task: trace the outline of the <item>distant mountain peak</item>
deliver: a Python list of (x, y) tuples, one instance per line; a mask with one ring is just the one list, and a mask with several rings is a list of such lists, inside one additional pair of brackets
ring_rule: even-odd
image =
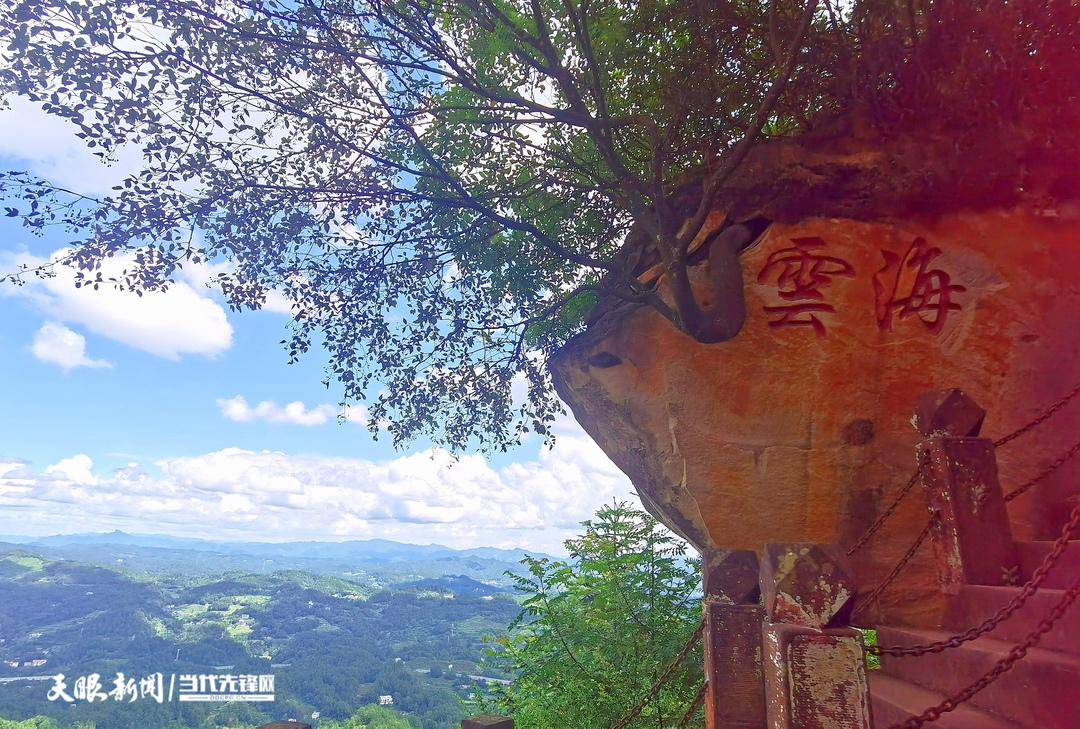
[(257, 542), (222, 541), (163, 535), (133, 534), (117, 529), (110, 532), (104, 532), (57, 535), (19, 540), (24, 544), (42, 547), (62, 547), (80, 545), (120, 545), (133, 548), (183, 550), (248, 556), (269, 559), (281, 557), (316, 559), (397, 561), (426, 560), (489, 560), (518, 563), (526, 553), (540, 558), (547, 555), (526, 550), (483, 547), (456, 549), (439, 544), (418, 545), (379, 538), (366, 540), (331, 541)]

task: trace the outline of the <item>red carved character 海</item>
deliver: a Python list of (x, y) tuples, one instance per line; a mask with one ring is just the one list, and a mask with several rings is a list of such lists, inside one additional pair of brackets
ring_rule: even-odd
[(966, 287), (952, 283), (949, 274), (939, 268), (930, 268), (930, 264), (942, 253), (941, 249), (929, 245), (924, 238), (917, 237), (903, 257), (890, 251), (881, 250), (886, 265), (874, 275), (875, 311), (879, 327), (884, 331), (891, 331), (894, 316), (900, 320), (918, 313), (921, 322), (933, 333), (937, 334), (942, 330), (949, 312), (960, 310), (962, 306), (953, 300), (953, 294), (966, 291)]

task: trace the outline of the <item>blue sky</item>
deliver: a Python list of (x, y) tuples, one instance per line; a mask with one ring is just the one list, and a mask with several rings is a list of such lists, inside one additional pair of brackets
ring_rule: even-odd
[[(381, 538), (463, 547), (488, 545), (561, 552), (561, 540), (578, 532), (577, 523), (614, 498), (632, 498), (629, 482), (569, 417), (557, 424), (558, 444), (550, 452), (536, 439), (493, 461), (468, 454), (455, 463), (444, 453), (421, 444), (396, 453), (385, 438), (375, 443), (365, 427), (362, 407), (339, 419), (339, 391), (322, 385), (325, 355), (316, 348), (292, 366), (279, 342), (287, 336), (287, 307), (273, 298), (267, 311), (230, 313), (207, 283), (213, 268), (190, 269), (168, 292), (143, 296), (112, 290), (75, 289), (68, 270), (47, 281), (29, 279), (22, 288), (0, 283), (0, 535), (38, 535), (111, 530), (254, 541)], [(84, 148), (65, 121), (50, 118), (26, 102), (14, 100), (11, 109), (0, 111), (0, 165), (5, 169), (27, 169), (86, 194), (107, 189), (138, 165), (133, 154), (106, 168)], [(12, 219), (0, 218), (0, 276), (23, 263), (44, 263), (67, 242), (63, 232), (37, 238)]]

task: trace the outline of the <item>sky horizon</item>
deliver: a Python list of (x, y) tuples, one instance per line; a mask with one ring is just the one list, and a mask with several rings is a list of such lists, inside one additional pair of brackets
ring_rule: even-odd
[(0, 533), (0, 544), (10, 544), (14, 545), (31, 544), (44, 539), (51, 539), (101, 537), (117, 534), (132, 538), (169, 539), (199, 541), (215, 544), (232, 545), (279, 545), (368, 543), (373, 542), (385, 542), (420, 547), (440, 547), (454, 551), (466, 551), (478, 549), (498, 549), (506, 551), (522, 551), (522, 548), (511, 547), (503, 548), (484, 545), (457, 548), (442, 544), (436, 541), (418, 542), (403, 540), (391, 540), (379, 537), (367, 538), (315, 539), (291, 540), (234, 540), (193, 537), (181, 537), (171, 534), (150, 534), (127, 532), (120, 530), (66, 533), (32, 536)]
[[(580, 523), (615, 498), (641, 506), (629, 481), (568, 415), (555, 422), (556, 446), (549, 451), (535, 435), (513, 451), (489, 459), (473, 452), (457, 458), (424, 442), (396, 452), (386, 436), (373, 442), (362, 405), (340, 412), (340, 387), (324, 387), (326, 354), (316, 345), (295, 365), (287, 365), (288, 306), (274, 295), (262, 311), (235, 313), (207, 282), (224, 264), (185, 268), (168, 291), (138, 295), (109, 288), (74, 287), (73, 271), (62, 269), (51, 279), (28, 278), (22, 287), (0, 282), (0, 468), (0, 535), (29, 536), (118, 531), (232, 541), (262, 541), (288, 534), (288, 542), (382, 538), (416, 544), (436, 543), (457, 549), (483, 546), (565, 553), (562, 542), (581, 533)], [(0, 110), (0, 164), (6, 170), (26, 170), (83, 194), (103, 193), (139, 167), (132, 153), (124, 151), (110, 167), (102, 164), (75, 135), (72, 125), (21, 99), (13, 99), (10, 108)], [(68, 234), (53, 230), (38, 238), (12, 218), (0, 217), (0, 275), (49, 262), (68, 243)]]

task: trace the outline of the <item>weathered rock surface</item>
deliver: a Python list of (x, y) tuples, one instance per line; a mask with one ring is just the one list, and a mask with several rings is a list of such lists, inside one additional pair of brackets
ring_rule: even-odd
[[(982, 435), (996, 439), (1034, 418), (1080, 381), (1080, 215), (1066, 210), (1036, 210), (1029, 207), (885, 223), (813, 218), (792, 224), (775, 223), (741, 259), (749, 309), (746, 324), (734, 339), (717, 345), (699, 345), (648, 308), (616, 307), (550, 359), (550, 367), (559, 393), (586, 430), (633, 481), (646, 507), (698, 548), (762, 549), (766, 542), (854, 543), (911, 477), (920, 435), (911, 424), (918, 396), (930, 391), (959, 386), (987, 411)], [(1051, 462), (1080, 436), (1080, 399), (1041, 427), (1000, 449), (999, 464), (1006, 493)], [(1009, 506), (1016, 539), (1054, 539), (1076, 494), (1076, 464), (1070, 464)], [(866, 590), (886, 575), (927, 521), (924, 498), (917, 488), (880, 532), (853, 559), (859, 583)], [(941, 605), (930, 549), (925, 547), (882, 599), (883, 618), (917, 623), (934, 622)], [(694, 274), (702, 287), (707, 279), (702, 265)]]

